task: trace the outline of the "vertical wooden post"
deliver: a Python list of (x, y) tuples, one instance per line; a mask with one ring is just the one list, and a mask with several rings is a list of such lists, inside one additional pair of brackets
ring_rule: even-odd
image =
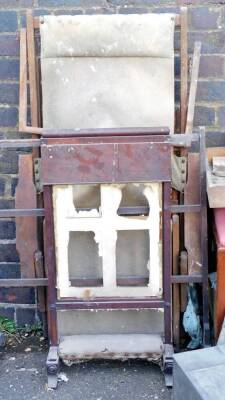
[(206, 160), (205, 137), (205, 128), (200, 126), (200, 193), (201, 215), (201, 259), (203, 280), (202, 283), (203, 310), (203, 342), (204, 346), (208, 346), (210, 343), (210, 338), (209, 315), (209, 297), (208, 274), (208, 237), (207, 214), (207, 203), (206, 180)]
[(27, 56), (26, 35), (26, 29), (22, 28), (20, 32), (20, 73), (19, 84), (19, 100), (20, 98), (19, 105), (19, 131), (24, 131), (27, 124)]
[[(32, 126), (36, 127), (40, 126), (39, 123), (39, 117), (38, 100), (37, 77), (37, 72), (36, 57), (35, 50), (34, 27), (34, 22), (32, 12), (31, 10), (27, 10), (27, 49), (28, 65), (29, 79), (30, 95), (31, 117), (31, 122)], [(33, 158), (37, 158), (39, 155), (39, 149), (36, 147), (33, 151)], [(32, 138), (36, 138), (38, 136), (33, 133)]]
[(184, 133), (186, 129), (187, 106), (188, 100), (188, 35), (188, 27), (187, 8), (182, 6), (181, 11), (181, 33), (180, 31), (181, 43), (180, 56), (181, 70), (180, 103), (180, 112), (181, 128), (181, 132)]
[(57, 322), (56, 303), (57, 298), (56, 285), (56, 265), (55, 252), (54, 229), (53, 209), (52, 198), (52, 186), (44, 186), (44, 204), (45, 212), (44, 235), (44, 242), (45, 264), (47, 268), (48, 274), (47, 304), (48, 304), (47, 310), (48, 312), (48, 327), (50, 343), (51, 346), (58, 346)]
[[(21, 273), (21, 278), (35, 278), (35, 270), (34, 255), (38, 248), (37, 235), (37, 217), (16, 217), (16, 247), (20, 257)], [(33, 169), (32, 154), (27, 154), (25, 155), (20, 155), (19, 160), (19, 180), (16, 188), (15, 201), (16, 208), (37, 208), (36, 189), (33, 180)]]
[[(176, 349), (178, 350), (180, 346), (180, 289), (179, 284), (174, 284), (172, 289), (173, 291), (173, 342)], [(179, 232), (180, 228), (179, 223), (179, 215), (174, 215), (172, 216), (173, 236), (173, 269), (173, 275), (177, 275), (180, 273), (179, 266), (179, 261), (180, 263), (179, 256), (180, 249), (179, 242)]]
[(171, 230), (171, 216), (170, 207), (171, 185), (170, 181), (163, 183), (163, 285), (164, 301), (167, 303), (164, 310), (164, 316), (165, 338), (165, 344), (172, 344), (172, 333), (171, 310), (171, 274), (172, 270), (171, 265), (172, 261)]

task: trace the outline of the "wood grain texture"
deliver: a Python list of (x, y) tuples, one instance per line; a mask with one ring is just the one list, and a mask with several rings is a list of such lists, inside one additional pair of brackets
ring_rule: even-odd
[[(186, 251), (182, 251), (180, 255), (180, 273), (183, 275), (187, 275), (188, 271), (188, 256)], [(185, 312), (187, 304), (187, 297), (188, 299), (187, 290), (187, 286), (186, 284), (182, 284), (181, 287), (181, 303), (180, 308), (181, 306), (181, 312)]]
[(22, 28), (20, 32), (20, 74), (19, 83), (20, 81), (19, 90), (19, 132), (23, 132), (27, 124), (27, 64), (26, 66), (27, 58), (26, 36), (26, 29)]
[[(34, 27), (33, 15), (31, 10), (28, 10), (26, 15), (27, 19), (27, 51), (28, 63), (29, 81), (30, 97), (31, 119), (31, 125), (37, 127), (39, 126), (39, 115), (40, 115), (38, 107), (38, 100), (37, 77), (37, 68), (35, 50)], [(33, 148), (32, 152), (33, 154), (33, 158), (39, 157), (39, 151), (37, 148)], [(38, 136), (34, 134), (32, 136), (34, 139)]]
[[(37, 218), (32, 216), (28, 217), (16, 217), (16, 247), (20, 257), (21, 271), (21, 278), (35, 278), (35, 271), (34, 254), (37, 250), (38, 246), (37, 239)], [(35, 209), (37, 205), (36, 196), (36, 190), (33, 181), (33, 167), (32, 154), (28, 154), (19, 156), (19, 181), (16, 189), (15, 202), (16, 208), (30, 208)]]
[(196, 42), (194, 48), (192, 67), (191, 79), (189, 96), (188, 103), (187, 115), (186, 132), (188, 134), (192, 133), (193, 127), (194, 117), (195, 105), (197, 89), (199, 70), (200, 59), (201, 51), (201, 44), (200, 42)]
[(181, 32), (180, 36), (181, 42), (180, 52), (181, 64), (181, 76), (180, 109), (181, 131), (181, 132), (185, 132), (186, 124), (187, 111), (188, 95), (188, 39), (187, 35), (188, 31), (187, 8), (182, 6), (181, 11)]
[[(179, 349), (180, 343), (180, 285), (178, 284), (174, 284), (173, 287), (173, 320), (172, 318), (173, 326), (173, 342), (176, 349)], [(179, 232), (180, 228), (179, 223), (179, 216), (175, 214), (175, 215), (172, 216), (172, 229), (173, 237), (172, 242), (173, 254), (172, 258), (173, 260), (172, 267), (173, 275), (178, 275), (180, 271), (179, 264), (179, 253), (180, 249), (179, 242)]]
[[(200, 245), (201, 247), (200, 238), (200, 217), (199, 213), (186, 213), (184, 217), (185, 231), (185, 247), (187, 251), (188, 255), (188, 274), (197, 274), (201, 273), (201, 252)], [(188, 156), (188, 179), (187, 183), (185, 187), (184, 196), (184, 204), (200, 204), (199, 175), (199, 154), (195, 153), (189, 153)]]

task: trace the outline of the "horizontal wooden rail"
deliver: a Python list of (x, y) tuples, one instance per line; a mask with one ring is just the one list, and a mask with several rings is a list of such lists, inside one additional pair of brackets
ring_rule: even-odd
[(33, 279), (27, 278), (20, 278), (16, 279), (0, 279), (0, 287), (6, 288), (11, 287), (37, 287), (48, 286), (48, 279), (46, 278), (31, 278)]
[(183, 205), (173, 205), (170, 207), (170, 211), (173, 213), (197, 213), (201, 211), (201, 205), (199, 204), (187, 205), (189, 204), (185, 204)]
[(174, 284), (182, 284), (201, 283), (203, 279), (202, 280), (202, 275), (172, 275), (171, 278), (171, 283)]
[(0, 210), (0, 218), (8, 218), (15, 217), (32, 216), (41, 217), (45, 215), (45, 210), (42, 208), (38, 209), (6, 209)]
[(69, 300), (62, 300), (58, 301), (54, 304), (50, 305), (50, 309), (56, 309), (61, 310), (74, 309), (81, 310), (96, 309), (101, 310), (108, 309), (135, 309), (139, 308), (143, 309), (160, 308), (164, 308), (169, 306), (169, 303), (166, 303), (164, 300), (156, 298), (142, 299), (135, 298), (129, 299), (103, 298), (99, 299), (91, 300), (86, 299), (86, 300), (73, 299)]
[(0, 140), (0, 148), (27, 148), (40, 147), (42, 142), (42, 140), (40, 139), (13, 139), (9, 140)]

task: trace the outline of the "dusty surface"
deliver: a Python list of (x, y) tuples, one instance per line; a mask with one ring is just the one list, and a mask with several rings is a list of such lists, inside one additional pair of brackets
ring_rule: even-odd
[(163, 376), (158, 366), (142, 361), (119, 362), (117, 361), (112, 362), (108, 361), (83, 363), (70, 367), (61, 366), (61, 371), (68, 380), (59, 382), (57, 391), (48, 391), (46, 385), (45, 363), (46, 357), (46, 345), (43, 341), (29, 342), (29, 340), (19, 346), (1, 351), (0, 358), (1, 371), (0, 374), (0, 399), (11, 400), (57, 399), (70, 400), (109, 400), (113, 399), (118, 400), (122, 399), (127, 400), (148, 399), (167, 400), (171, 400), (171, 392), (165, 388)]

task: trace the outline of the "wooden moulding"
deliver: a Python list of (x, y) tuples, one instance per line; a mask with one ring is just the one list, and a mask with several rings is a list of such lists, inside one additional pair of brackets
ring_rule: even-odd
[[(37, 235), (37, 221), (36, 217), (29, 216), (23, 217), (16, 217), (16, 247), (20, 257), (21, 271), (21, 278), (34, 278), (35, 274), (34, 253), (38, 250)], [(31, 154), (19, 156), (19, 180), (16, 189), (15, 202), (16, 208), (28, 208), (35, 209), (37, 205), (36, 194), (36, 189), (33, 182), (33, 163)]]

